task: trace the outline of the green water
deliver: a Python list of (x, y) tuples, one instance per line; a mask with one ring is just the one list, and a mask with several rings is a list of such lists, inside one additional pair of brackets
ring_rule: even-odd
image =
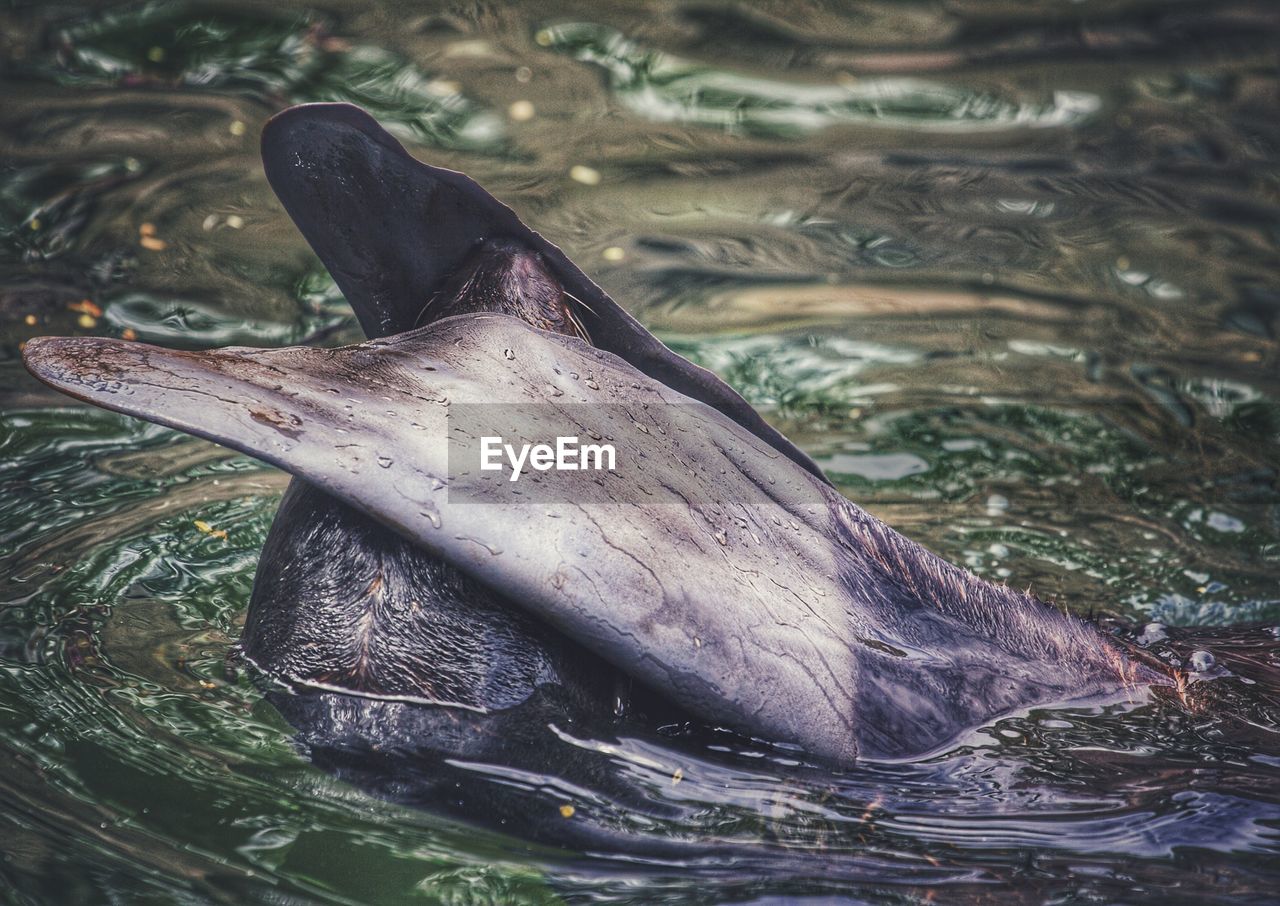
[[(768, 902), (810, 896), (885, 902), (1268, 902), (1280, 883), (1280, 391), (1279, 18), (1270, 3), (1027, 2), (811, 4), (350, 4), (10, 3), (0, 9), (0, 785), (0, 888), (9, 902)], [(528, 809), (619, 827), (624, 840), (678, 844), (663, 858), (635, 858), (626, 844), (587, 852), (504, 836), (504, 815), (455, 816), (364, 791), (315, 766), (250, 679), (227, 665), (285, 475), (209, 444), (68, 402), (37, 385), (16, 362), (20, 343), (35, 334), (110, 334), (175, 346), (335, 344), (360, 338), (349, 309), (270, 193), (257, 161), (257, 131), (275, 110), (307, 100), (350, 100), (370, 110), (426, 161), (465, 171), (515, 208), (673, 348), (720, 373), (826, 468), (845, 493), (911, 537), (988, 578), (1016, 584), (1131, 637), (1143, 632), (1153, 654), (1181, 667), (1194, 650), (1212, 651), (1222, 669), (1198, 674), (1182, 700), (1040, 711), (1000, 721), (930, 759), (824, 775), (737, 739), (669, 739), (631, 727), (555, 731), (566, 753), (589, 753), (610, 781), (470, 765), (475, 780), (525, 789)]]

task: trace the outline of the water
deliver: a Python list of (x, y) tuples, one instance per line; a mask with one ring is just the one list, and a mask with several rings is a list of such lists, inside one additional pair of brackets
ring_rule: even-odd
[[(1280, 883), (1280, 592), (1280, 330), (1277, 14), (1269, 3), (988, 2), (949, 4), (599, 5), (163, 4), (11, 3), (0, 16), (0, 576), (0, 876), (11, 902), (714, 902), (838, 896), (880, 902), (1269, 901)], [(1015, 583), (1149, 645), (1152, 654), (1193, 671), (1184, 690), (1145, 703), (1038, 710), (981, 728), (952, 748), (909, 764), (867, 764), (840, 775), (796, 764), (785, 750), (707, 732), (541, 724), (537, 758), (435, 766), (468, 797), (414, 797), (412, 772), (397, 796), (309, 761), (264, 693), (227, 663), (284, 475), (208, 444), (67, 402), (38, 387), (15, 363), (20, 342), (37, 334), (99, 333), (188, 347), (348, 342), (359, 337), (349, 310), (269, 193), (257, 162), (256, 136), (266, 116), (289, 102), (345, 98), (365, 105), (431, 162), (466, 171), (521, 212), (671, 345), (722, 374), (822, 463), (847, 494), (905, 533), (986, 577)], [(557, 847), (503, 834), (527, 823), (566, 828)], [(586, 847), (569, 828), (610, 829), (614, 844)]]

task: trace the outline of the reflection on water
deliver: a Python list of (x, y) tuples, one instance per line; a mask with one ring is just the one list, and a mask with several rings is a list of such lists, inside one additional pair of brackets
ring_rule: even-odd
[[(1280, 378), (1277, 13), (1268, 3), (784, 4), (307, 4), (13, 4), (0, 15), (0, 567), (7, 580), (0, 604), (0, 879), (18, 895), (49, 902), (148, 898), (164, 901), (717, 901), (834, 894), (879, 901), (1096, 901), (1268, 899), (1279, 881), (1280, 677)], [(1106, 622), (1188, 676), (1184, 691), (1134, 707), (1100, 703), (1004, 718), (934, 757), (830, 775), (766, 745), (695, 727), (589, 726), (528, 712), (477, 730), (489, 746), (448, 764), (426, 751), (300, 750), (279, 710), (227, 661), (284, 475), (210, 445), (51, 397), (16, 367), (18, 344), (36, 334), (102, 333), (185, 347), (347, 342), (359, 336), (346, 305), (270, 195), (257, 163), (256, 133), (277, 108), (313, 98), (355, 100), (401, 133), (422, 158), (472, 174), (565, 250), (676, 349), (722, 374), (822, 463), (847, 494), (954, 561)]]
[(576, 23), (546, 27), (535, 34), (536, 43), (605, 68), (613, 96), (636, 114), (652, 120), (705, 125), (773, 137), (799, 136), (840, 123), (933, 130), (975, 131), (1071, 125), (1098, 111), (1100, 98), (1084, 92), (1053, 91), (1043, 103), (1023, 103), (966, 88), (908, 78), (876, 78), (862, 81), (843, 73), (837, 84), (811, 84), (777, 80), (695, 64), (658, 51), (646, 50), (617, 31), (591, 23)]
[(477, 150), (497, 148), (502, 138), (502, 122), (464, 97), (455, 82), (431, 77), (397, 55), (377, 46), (357, 44), (334, 34), (324, 16), (311, 11), (293, 17), (191, 3), (150, 2), (78, 21), (55, 32), (56, 54), (37, 65), (35, 72), (67, 86), (177, 86), (196, 91), (234, 91), (288, 102), (345, 101), (359, 104), (392, 128), (399, 127), (411, 137), (438, 146)]

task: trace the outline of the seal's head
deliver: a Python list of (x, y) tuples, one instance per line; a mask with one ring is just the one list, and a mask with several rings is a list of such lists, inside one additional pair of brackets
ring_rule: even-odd
[(515, 316), (540, 329), (577, 337), (590, 343), (590, 336), (575, 309), (582, 305), (575, 300), (571, 300), (541, 254), (514, 238), (481, 241), (464, 260), (457, 270), (429, 300), (416, 320), (418, 326), (457, 314), (491, 312)]

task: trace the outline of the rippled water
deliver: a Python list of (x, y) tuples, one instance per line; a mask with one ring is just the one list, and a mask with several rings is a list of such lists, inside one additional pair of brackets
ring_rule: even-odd
[[(0, 678), (0, 880), (12, 902), (157, 901), (725, 902), (829, 895), (890, 902), (1271, 901), (1280, 882), (1280, 367), (1280, 137), (1277, 10), (1270, 3), (1075, 2), (733, 6), (677, 1), (639, 4), (183, 4), (10, 3), (0, 14)], [(359, 337), (348, 308), (269, 193), (257, 162), (256, 135), (266, 117), (289, 102), (348, 99), (367, 107), (429, 161), (466, 171), (518, 210), (674, 347), (720, 373), (821, 462), (846, 493), (907, 534), (989, 578), (1012, 582), (1143, 642), (1171, 664), (1197, 666), (1184, 690), (1146, 703), (1036, 710), (977, 731), (950, 750), (911, 763), (867, 764), (839, 775), (796, 764), (786, 751), (706, 731), (535, 723), (524, 759), (404, 767), (393, 782), (305, 755), (276, 706), (227, 662), (284, 475), (225, 450), (128, 419), (67, 404), (29, 380), (15, 360), (22, 340), (38, 334), (99, 333), (186, 347), (346, 342)]]

